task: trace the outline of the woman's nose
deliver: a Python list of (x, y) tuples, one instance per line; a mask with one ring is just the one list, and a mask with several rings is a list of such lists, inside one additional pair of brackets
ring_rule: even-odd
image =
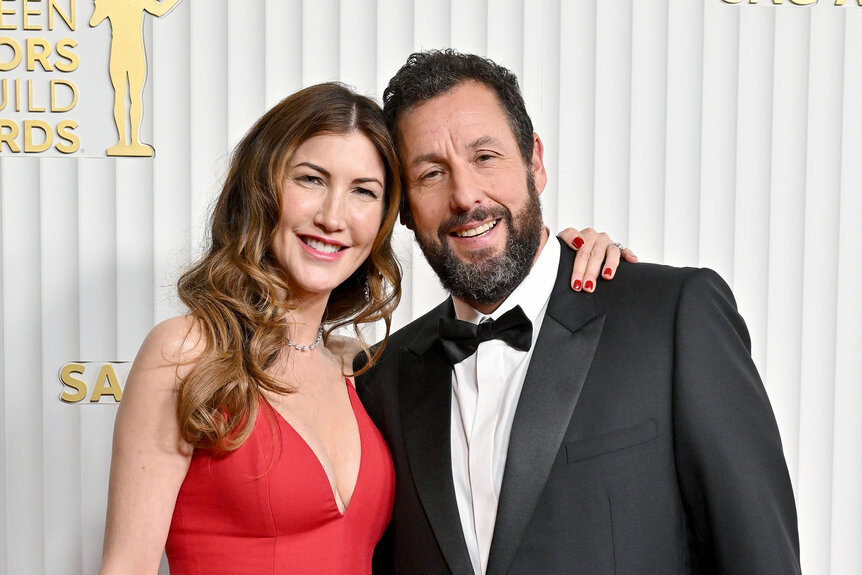
[(314, 223), (318, 226), (327, 231), (335, 231), (344, 228), (345, 214), (344, 215), (345, 204), (340, 193), (334, 190), (327, 190), (325, 195), (314, 218)]

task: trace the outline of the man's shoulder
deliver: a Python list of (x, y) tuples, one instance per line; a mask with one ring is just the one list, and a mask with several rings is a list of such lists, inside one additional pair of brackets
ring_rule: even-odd
[[(686, 267), (679, 267), (654, 263), (633, 263), (621, 262), (616, 274), (612, 280), (601, 281), (600, 288), (613, 289), (629, 289), (662, 290), (674, 286), (681, 288), (686, 284), (692, 281), (696, 282), (700, 281), (719, 282), (724, 283), (719, 274), (710, 268)], [(597, 289), (596, 294), (601, 290)]]
[[(398, 354), (402, 348), (407, 347), (420, 354), (436, 337), (438, 321), (441, 317), (454, 314), (451, 298), (448, 298), (421, 316), (417, 318), (390, 334), (385, 343), (385, 347), (372, 369), (392, 363), (392, 358)], [(353, 367), (358, 368), (364, 366), (368, 359), (361, 353)], [(380, 342), (371, 347), (372, 354), (385, 342)]]
[[(613, 279), (609, 280), (599, 277), (597, 287), (593, 295), (599, 298), (604, 296), (615, 297), (620, 294), (662, 292), (677, 290), (693, 278), (708, 278), (703, 281), (715, 281), (724, 284), (724, 282), (716, 272), (708, 268), (688, 267), (681, 267), (641, 261), (636, 263), (631, 263), (621, 260)], [(555, 293), (571, 291), (569, 284), (575, 254), (572, 250), (563, 248), (561, 252), (560, 261), (556, 279)]]
[(454, 312), (454, 310), (451, 298), (448, 298), (421, 316), (413, 320), (404, 326), (392, 333), (389, 340), (389, 347), (398, 347), (409, 346), (415, 343), (420, 344), (426, 340), (435, 336), (439, 319), (443, 317), (451, 316)]
[(637, 263), (633, 264), (621, 262), (616, 274), (612, 280), (601, 281), (592, 295), (597, 308), (612, 309), (631, 309), (645, 306), (657, 312), (665, 307), (661, 304), (674, 308), (682, 298), (698, 300), (718, 296), (724, 299), (733, 300), (731, 289), (718, 273), (709, 268), (681, 267), (650, 263)]

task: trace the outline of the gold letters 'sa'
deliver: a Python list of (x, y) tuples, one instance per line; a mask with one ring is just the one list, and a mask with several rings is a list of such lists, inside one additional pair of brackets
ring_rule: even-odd
[[(89, 23), (91, 27), (98, 26), (105, 18), (109, 20), (112, 31), (109, 68), (111, 81), (114, 91), (114, 106), (113, 113), (118, 135), (118, 142), (106, 150), (108, 156), (153, 156), (154, 151), (151, 146), (140, 141), (138, 133), (143, 113), (142, 97), (147, 65), (143, 39), (143, 19), (145, 11), (157, 17), (164, 15), (181, 0), (94, 0), (94, 12)], [(129, 90), (130, 105), (129, 112), (129, 124), (126, 123), (125, 101), (127, 83)]]

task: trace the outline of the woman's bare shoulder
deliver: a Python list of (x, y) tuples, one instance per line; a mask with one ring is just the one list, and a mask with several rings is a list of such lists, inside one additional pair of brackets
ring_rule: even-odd
[(203, 351), (205, 346), (201, 328), (197, 320), (188, 314), (167, 319), (159, 323), (149, 332), (142, 345), (135, 361), (145, 367), (153, 368), (164, 367), (180, 367), (180, 371), (186, 371), (183, 367), (194, 363)]
[(200, 330), (191, 316), (183, 316), (166, 320), (156, 325), (146, 337), (133, 364), (125, 384), (122, 399), (115, 426), (115, 445), (118, 437), (127, 445), (140, 444), (146, 434), (153, 447), (154, 453), (177, 453), (187, 456), (191, 448), (181, 440), (176, 416), (177, 394), (181, 382), (203, 349)]

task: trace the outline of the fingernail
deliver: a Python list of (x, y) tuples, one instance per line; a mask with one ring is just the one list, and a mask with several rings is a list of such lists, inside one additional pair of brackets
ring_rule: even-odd
[(612, 270), (609, 268), (605, 268), (604, 273), (603, 271), (603, 276), (607, 278), (610, 278), (612, 274)]
[(574, 238), (572, 242), (574, 246), (576, 249), (580, 249), (584, 244), (584, 240), (580, 237), (579, 236)]
[(573, 284), (573, 289), (576, 291), (580, 291), (581, 289), (581, 281), (579, 280), (575, 280), (575, 281)]
[(587, 291), (592, 291), (594, 286), (592, 280), (587, 280), (584, 286), (584, 289)]

